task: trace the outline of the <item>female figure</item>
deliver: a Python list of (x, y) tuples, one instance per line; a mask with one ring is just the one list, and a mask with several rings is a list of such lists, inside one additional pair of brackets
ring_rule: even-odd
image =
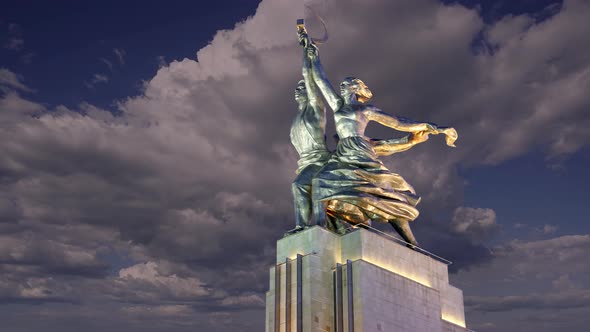
[[(366, 223), (372, 220), (390, 223), (407, 243), (418, 245), (409, 226), (409, 222), (415, 219), (419, 213), (416, 207), (420, 200), (413, 187), (399, 175), (389, 171), (378, 158), (378, 154), (385, 155), (406, 150), (417, 144), (427, 140), (429, 134), (445, 133), (448, 145), (452, 146), (457, 137), (456, 131), (452, 128), (443, 128), (431, 123), (415, 122), (404, 118), (392, 116), (365, 102), (372, 97), (372, 93), (360, 79), (352, 77), (345, 78), (340, 85), (340, 96), (336, 93), (327, 79), (319, 58), (316, 46), (311, 43), (306, 43), (307, 54), (311, 61), (313, 78), (328, 103), (333, 110), (336, 130), (340, 139), (331, 159), (315, 177), (312, 185), (313, 191), (313, 200), (324, 204), (324, 209), (316, 208), (316, 222), (325, 224), (326, 214), (332, 218), (341, 219), (353, 223)], [(400, 131), (412, 133), (405, 142), (397, 140), (381, 141), (372, 140), (364, 135), (365, 128), (370, 120)]]

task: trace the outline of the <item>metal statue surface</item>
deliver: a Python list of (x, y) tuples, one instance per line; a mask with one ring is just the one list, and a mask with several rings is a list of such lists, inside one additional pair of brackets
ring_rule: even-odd
[[(340, 95), (337, 94), (327, 78), (320, 60), (317, 47), (307, 35), (302, 21), (298, 21), (298, 32), (299, 40), (305, 51), (304, 69), (311, 62), (311, 75), (307, 74), (307, 81), (311, 77), (334, 112), (335, 125), (339, 140), (336, 150), (322, 168), (314, 172), (311, 187), (314, 218), (317, 224), (326, 225), (343, 220), (353, 224), (367, 224), (373, 221), (390, 223), (404, 240), (412, 245), (418, 245), (409, 225), (419, 214), (416, 205), (421, 201), (413, 187), (399, 175), (388, 170), (377, 157), (407, 150), (415, 145), (426, 141), (431, 134), (445, 134), (447, 145), (453, 146), (458, 136), (454, 128), (440, 127), (432, 123), (418, 122), (387, 114), (376, 107), (366, 103), (373, 95), (364, 82), (357, 78), (351, 77), (345, 78), (340, 85)], [(366, 127), (370, 120), (399, 131), (412, 133), (402, 139), (374, 140), (364, 135)]]
[[(292, 189), (295, 211), (296, 232), (310, 225), (314, 207), (312, 200), (312, 180), (316, 174), (329, 159), (331, 155), (327, 148), (325, 140), (325, 107), (318, 95), (316, 87), (311, 76), (311, 62), (304, 49), (302, 73), (304, 79), (299, 82), (295, 90), (295, 99), (298, 104), (298, 112), (291, 126), (290, 137), (292, 143), (299, 155), (297, 175), (292, 184)], [(323, 208), (320, 202), (316, 208)]]

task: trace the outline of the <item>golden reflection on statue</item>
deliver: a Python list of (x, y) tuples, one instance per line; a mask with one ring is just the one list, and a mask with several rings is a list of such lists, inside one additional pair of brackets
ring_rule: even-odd
[[(404, 240), (412, 245), (418, 245), (408, 223), (417, 218), (419, 213), (415, 206), (421, 201), (413, 187), (399, 175), (388, 170), (377, 157), (408, 150), (415, 145), (426, 141), (430, 135), (442, 134), (446, 135), (446, 145), (453, 146), (458, 136), (455, 129), (424, 122), (418, 122), (385, 113), (376, 107), (366, 103), (372, 97), (372, 93), (362, 80), (352, 77), (345, 78), (340, 85), (340, 95), (337, 94), (325, 75), (319, 56), (317, 47), (308, 36), (302, 21), (298, 21), (298, 35), (300, 43), (304, 49), (304, 68), (307, 68), (306, 86), (311, 86), (311, 78), (333, 111), (336, 130), (339, 139), (336, 149), (321, 169), (315, 169), (311, 184), (311, 198), (315, 223), (329, 227), (339, 232), (344, 232), (341, 220), (353, 224), (368, 224), (372, 221), (390, 223)], [(367, 125), (371, 120), (398, 131), (412, 133), (400, 139), (377, 140), (366, 137), (364, 133)]]

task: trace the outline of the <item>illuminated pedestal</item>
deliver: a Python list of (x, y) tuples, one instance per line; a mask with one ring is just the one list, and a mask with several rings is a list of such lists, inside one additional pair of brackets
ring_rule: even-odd
[(383, 236), (362, 229), (340, 236), (319, 227), (314, 227), (277, 241), (277, 266), (270, 268), (270, 288), (266, 295), (266, 332), (350, 332), (385, 332), (402, 331), (455, 332), (466, 331), (462, 291), (448, 284), (447, 265), (423, 254), (414, 251)]

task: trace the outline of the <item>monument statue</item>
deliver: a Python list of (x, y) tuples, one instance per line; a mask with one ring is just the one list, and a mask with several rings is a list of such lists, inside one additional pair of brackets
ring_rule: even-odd
[[(345, 78), (337, 95), (324, 72), (317, 46), (328, 39), (326, 30), (322, 39), (310, 39), (301, 19), (298, 23), (298, 35), (303, 53), (302, 78), (294, 93), (299, 108), (291, 127), (290, 138), (299, 155), (297, 174), (292, 186), (295, 209), (296, 228), (277, 241), (276, 260), (269, 272), (270, 280), (266, 294), (265, 332), (294, 331), (363, 331), (368, 332), (391, 331), (411, 332), (418, 331), (467, 331), (462, 291), (448, 283), (448, 261), (417, 246), (410, 224), (418, 215), (417, 205), (420, 199), (413, 187), (401, 176), (388, 170), (378, 158), (402, 152), (428, 140), (430, 135), (444, 134), (448, 145), (453, 146), (458, 134), (453, 128), (440, 127), (433, 123), (419, 122), (387, 114), (367, 102), (373, 94), (362, 80), (352, 77)], [(373, 139), (365, 135), (366, 126), (372, 120), (407, 135), (391, 135), (389, 139)], [(337, 142), (335, 150), (329, 151), (325, 142), (326, 114), (323, 102), (333, 110)], [(369, 226), (373, 221), (391, 224), (406, 241), (403, 245)]]
[[(440, 127), (433, 123), (419, 122), (387, 114), (375, 106), (366, 103), (373, 95), (363, 80), (353, 77), (346, 77), (340, 85), (340, 95), (337, 94), (325, 75), (316, 44), (308, 35), (301, 19), (298, 23), (298, 38), (304, 49), (303, 74), (308, 97), (305, 102), (300, 92), (298, 99), (300, 112), (292, 127), (291, 138), (301, 156), (298, 170), (299, 174), (293, 185), (297, 226), (309, 225), (309, 206), (311, 205), (316, 224), (327, 225), (345, 221), (352, 224), (368, 224), (372, 221), (390, 223), (407, 243), (416, 246), (417, 242), (408, 224), (420, 214), (416, 207), (420, 200), (413, 187), (399, 175), (388, 170), (378, 157), (404, 151), (427, 140), (429, 135), (445, 134), (447, 145), (453, 146), (458, 136), (455, 129), (448, 127)], [(328, 153), (323, 140), (324, 122), (324, 112), (315, 93), (314, 82), (334, 113), (335, 128), (339, 139), (336, 149), (327, 161)], [(411, 134), (400, 139), (377, 140), (364, 136), (365, 128), (371, 120), (393, 129)], [(309, 128), (307, 133), (296, 129)], [(314, 115), (303, 116), (304, 111)], [(314, 151), (308, 158), (307, 151)], [(308, 196), (311, 189), (311, 202)], [(336, 226), (337, 231), (343, 229)]]

